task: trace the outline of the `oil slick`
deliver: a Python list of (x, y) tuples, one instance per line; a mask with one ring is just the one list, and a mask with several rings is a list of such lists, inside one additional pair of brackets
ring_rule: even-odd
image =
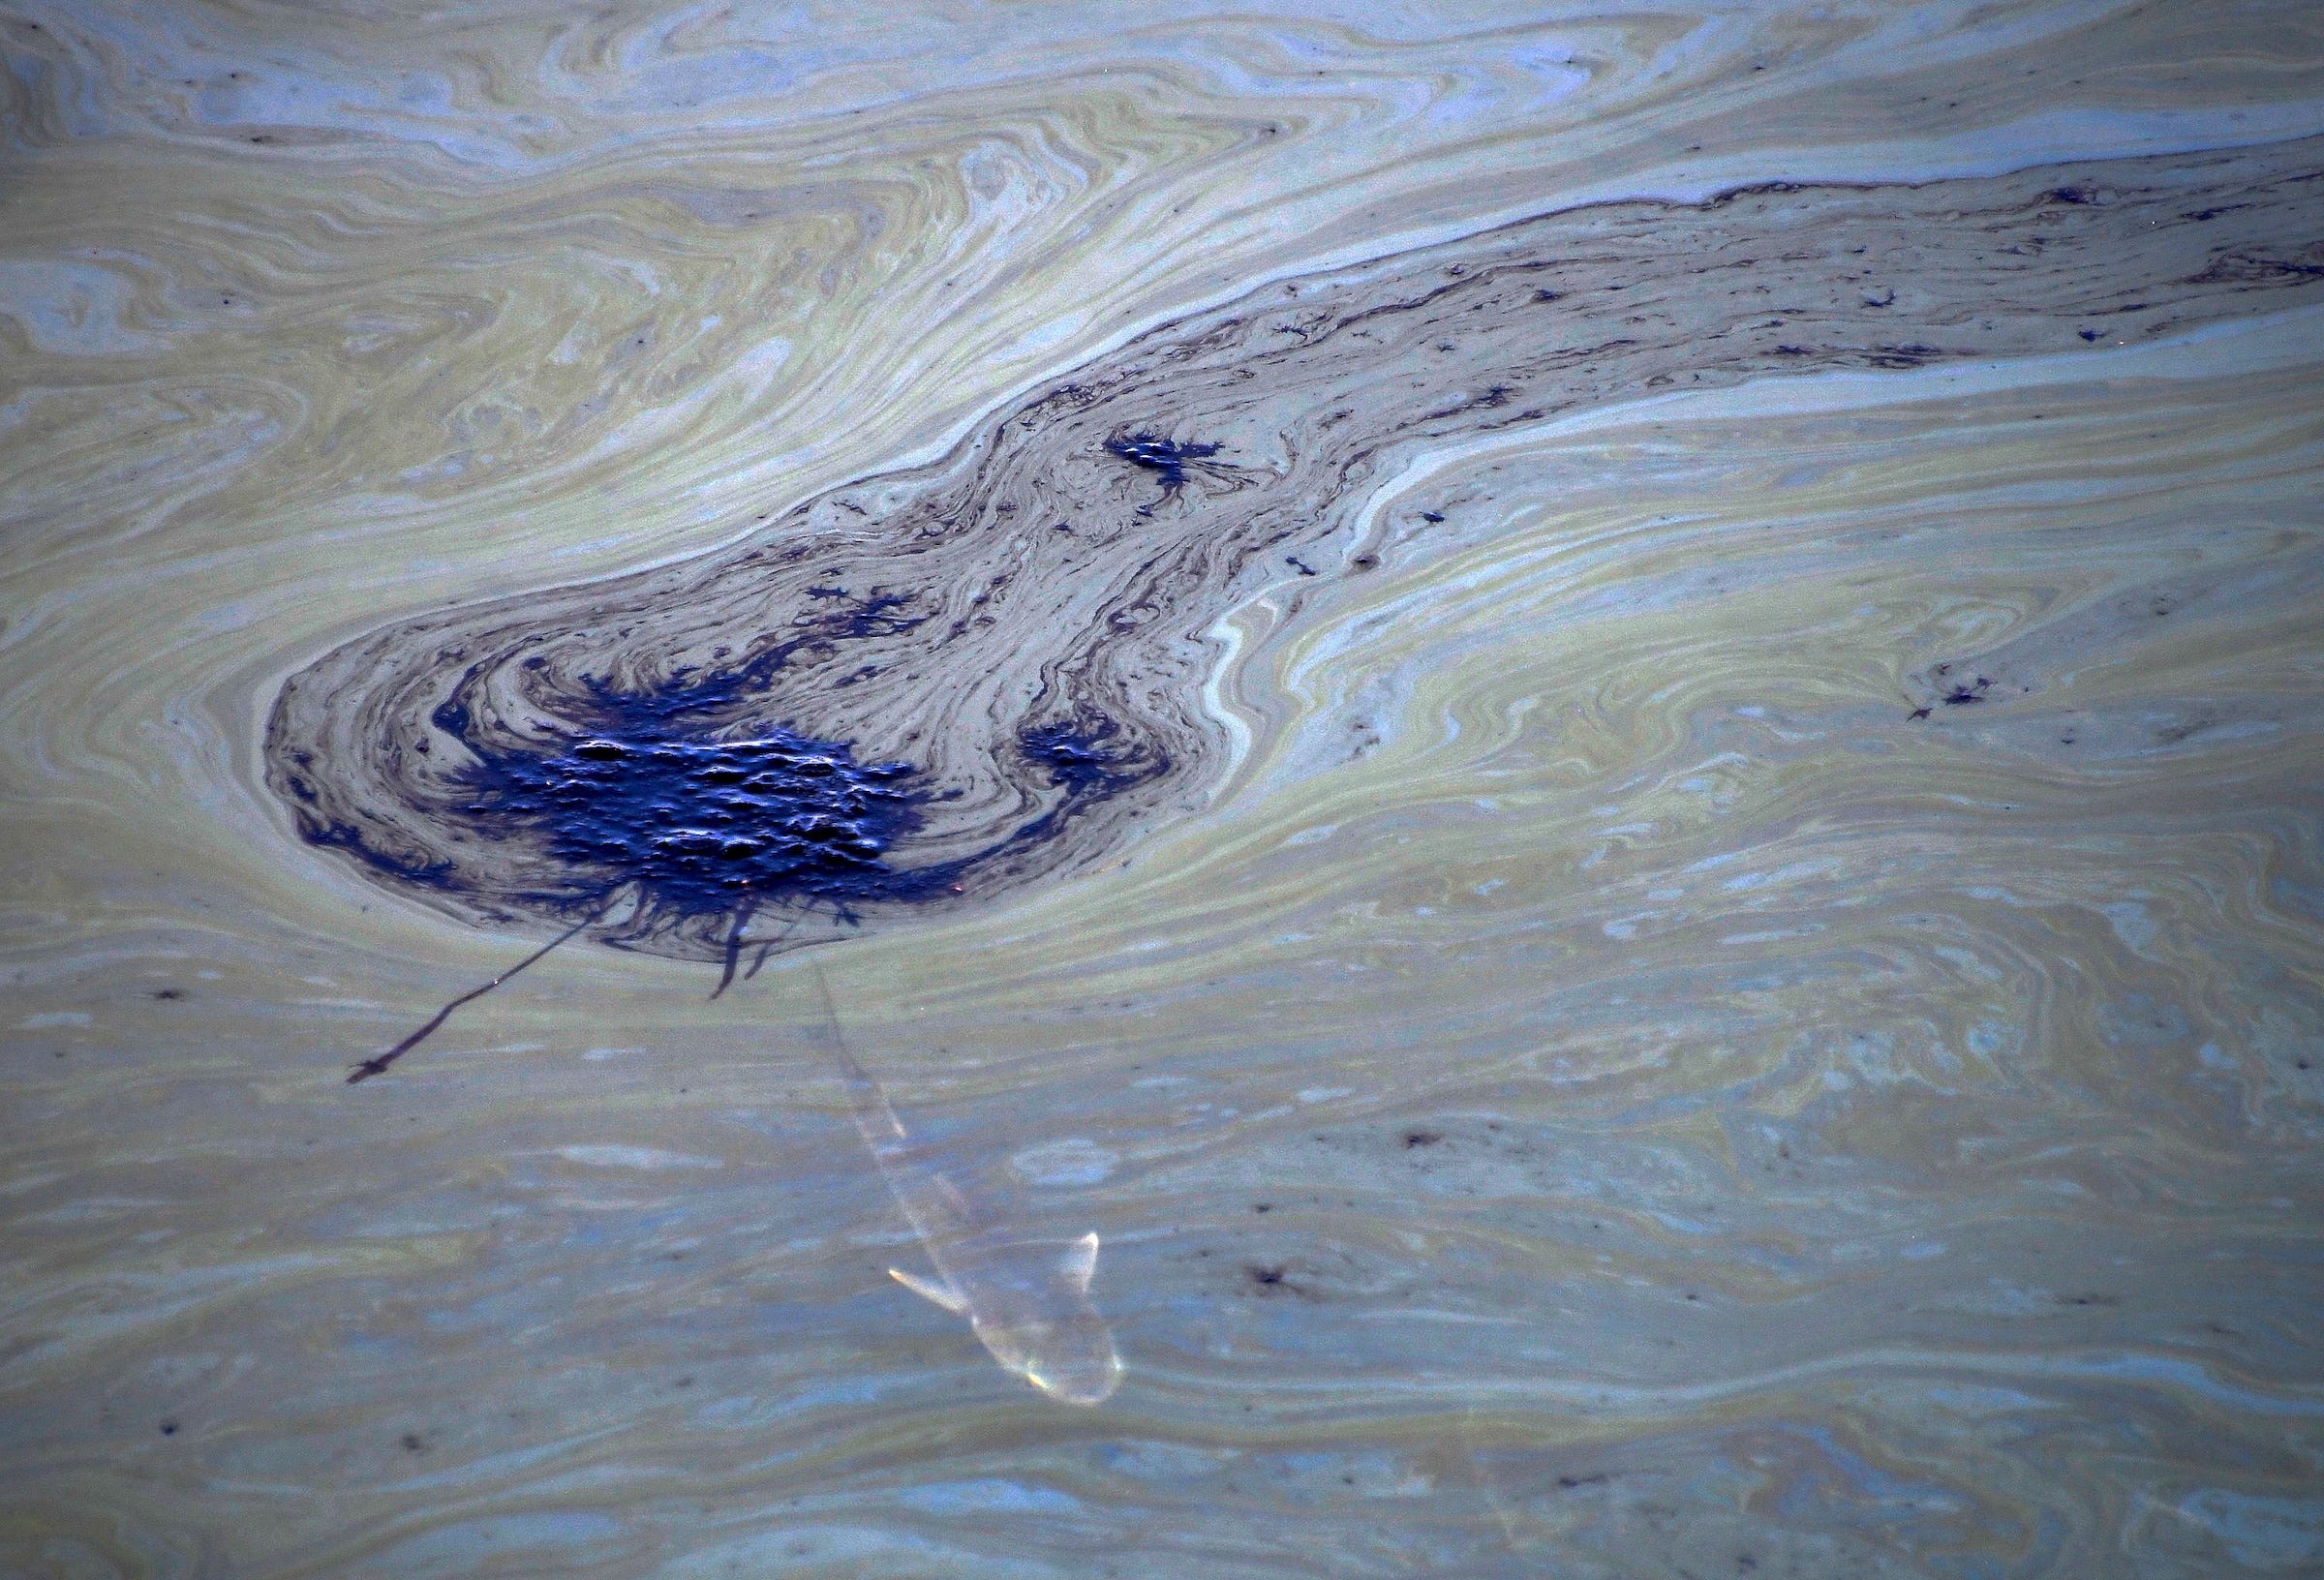
[(937, 462), (877, 471), (804, 499), (763, 499), (721, 548), (599, 579), (411, 613), (321, 655), (282, 683), (266, 730), (267, 779), (304, 838), (369, 882), (470, 923), (563, 927), (620, 895), (638, 901), (599, 941), (734, 968), (753, 916), (887, 927), (978, 910), (1071, 872), (1099, 870), (1222, 781), (1234, 736), (1205, 705), (1217, 621), (1281, 577), (1326, 578), (1422, 560), (1498, 530), (1492, 488), (1457, 469), (1374, 510), (1378, 485), (1449, 454), (1659, 393), (2096, 351), (2092, 323), (2141, 341), (2324, 300), (2312, 215), (2324, 137), (2231, 150), (2055, 165), (1976, 180), (1741, 187), (1694, 204), (1644, 198), (1568, 207), (1369, 261), (1273, 280), (1028, 385)]
[(853, 1058), (841, 1036), (830, 993), (819, 970), (810, 970), (823, 1015), (823, 1036), (844, 1078), (854, 1121), (898, 1203), (919, 1236), (937, 1276), (933, 1280), (893, 1267), (889, 1274), (907, 1289), (966, 1321), (994, 1361), (1053, 1400), (1083, 1406), (1098, 1405), (1116, 1390), (1123, 1370), (1111, 1334), (1089, 1294), (1101, 1242), (1093, 1231), (1059, 1250), (1055, 1242), (1027, 1241), (978, 1208), (902, 1127), (880, 1086)]

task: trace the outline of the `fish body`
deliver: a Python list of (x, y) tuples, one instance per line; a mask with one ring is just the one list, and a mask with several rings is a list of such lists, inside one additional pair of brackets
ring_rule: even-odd
[(878, 1084), (852, 1057), (841, 1039), (828, 994), (817, 970), (830, 1047), (844, 1077), (855, 1123), (901, 1209), (915, 1230), (937, 1275), (933, 1280), (892, 1267), (889, 1274), (906, 1288), (965, 1320), (996, 1363), (1053, 1399), (1085, 1406), (1099, 1404), (1115, 1391), (1123, 1370), (1111, 1334), (1089, 1294), (1101, 1240), (1094, 1231), (1061, 1247), (1055, 1241), (1027, 1240), (975, 1205), (901, 1123)]

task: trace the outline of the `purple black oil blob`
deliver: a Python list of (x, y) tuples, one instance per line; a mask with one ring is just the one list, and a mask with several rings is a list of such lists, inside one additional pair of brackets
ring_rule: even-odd
[[(1103, 448), (1110, 454), (1156, 473), (1162, 482), (1164, 501), (1177, 496), (1186, 486), (1186, 465), (1218, 455), (1220, 447), (1217, 443), (1177, 441), (1147, 431), (1116, 433), (1104, 441)], [(1138, 515), (1151, 515), (1152, 503), (1139, 507)]]
[[(826, 903), (842, 915), (852, 901), (917, 898), (954, 881), (953, 864), (906, 871), (888, 866), (886, 853), (920, 828), (927, 792), (913, 785), (917, 771), (906, 762), (857, 763), (850, 744), (819, 741), (780, 726), (722, 739), (708, 716), (730, 688), (717, 680), (642, 696), (626, 695), (592, 678), (596, 705), (584, 733), (547, 754), (470, 743), (476, 759), (461, 775), (474, 797), (462, 809), (479, 828), (535, 838), (569, 881), (564, 890), (534, 896), (564, 912), (602, 909), (620, 891), (632, 890), (640, 910), (630, 927), (640, 932), (718, 915), (741, 924), (762, 902)], [(439, 709), (436, 725), (464, 740), (466, 719)]]
[[(902, 761), (859, 763), (852, 743), (817, 740), (782, 724), (731, 733), (730, 720), (748, 693), (768, 688), (767, 653), (739, 669), (700, 676), (683, 672), (646, 692), (625, 692), (597, 676), (584, 678), (590, 702), (557, 749), (501, 747), (479, 739), (466, 706), (455, 698), (437, 707), (430, 722), (467, 746), (474, 760), (460, 771), (458, 815), (479, 838), (531, 840), (565, 881), (503, 898), (571, 922), (558, 937), (480, 987), (453, 999), (397, 1046), (352, 1068), (350, 1084), (380, 1075), (465, 1005), (514, 976), (630, 898), (632, 910), (608, 942), (715, 925), (725, 937), (715, 998), (733, 983), (751, 922), (763, 908), (800, 918), (825, 908), (836, 924), (857, 925), (857, 904), (923, 902), (963, 893), (974, 868), (1052, 837), (1085, 805), (1169, 771), (1168, 760), (1118, 742), (1116, 722), (1099, 714), (1023, 729), (1016, 749), (1061, 796), (989, 849), (908, 868), (889, 865), (887, 854), (921, 830), (931, 792), (919, 768)], [(334, 828), (308, 827), (311, 842), (350, 850), (408, 882), (447, 891), (464, 888), (452, 864), (398, 864)], [(758, 940), (754, 975), (775, 940)]]
[[(622, 933), (639, 937), (717, 920), (726, 925), (728, 973), (752, 917), (762, 908), (800, 914), (823, 910), (850, 925), (860, 904), (923, 902), (958, 893), (976, 868), (1051, 836), (1083, 806), (1168, 770), (1168, 762), (1116, 745), (1116, 722), (1099, 715), (1023, 729), (1016, 748), (1062, 796), (992, 847), (931, 864), (897, 867), (887, 857), (924, 827), (923, 807), (935, 797), (915, 764), (857, 761), (852, 743), (818, 740), (782, 724), (737, 729), (725, 722), (764, 680), (749, 667), (698, 677), (682, 674), (647, 692), (627, 693), (596, 677), (586, 679), (591, 702), (559, 749), (538, 751), (479, 742), (459, 703), (441, 705), (431, 722), (467, 744), (474, 759), (459, 775), (469, 798), (458, 809), (480, 836), (532, 839), (565, 878), (562, 886), (511, 897), (561, 917), (599, 917), (624, 895), (635, 901)], [(410, 873), (421, 882), (454, 882), (450, 872)]]

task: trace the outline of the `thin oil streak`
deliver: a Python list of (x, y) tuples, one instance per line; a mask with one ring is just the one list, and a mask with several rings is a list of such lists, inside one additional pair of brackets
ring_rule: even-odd
[(346, 1079), (348, 1084), (355, 1084), (385, 1072), (393, 1063), (440, 1028), (457, 1009), (498, 988), (576, 935), (598, 918), (594, 915), (577, 923), (513, 966), (480, 986), (447, 1002), (426, 1022), (388, 1050), (355, 1065)]

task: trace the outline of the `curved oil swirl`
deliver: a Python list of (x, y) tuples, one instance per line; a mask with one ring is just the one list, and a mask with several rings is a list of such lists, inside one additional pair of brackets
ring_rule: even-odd
[[(674, 954), (784, 947), (801, 913), (823, 905), (834, 918), (965, 908), (1115, 855), (1131, 831), (1213, 783), (1225, 736), (1200, 704), (1216, 617), (1270, 580), (1370, 572), (1385, 542), (1350, 531), (1371, 488), (1414, 457), (1612, 402), (1782, 374), (1914, 367), (2152, 338), (2324, 294), (2324, 261), (2303, 202), (2324, 144), (2305, 142), (1896, 188), (1757, 187), (1697, 204), (1613, 203), (1550, 215), (1422, 251), (1278, 284), (1222, 308), (1169, 323), (1021, 400), (934, 463), (848, 484), (790, 508), (727, 551), (609, 582), (530, 592), (402, 622), (341, 647), (285, 684), (266, 735), (269, 781), (293, 804), (303, 835), (458, 914), (575, 919), (629, 902), (603, 936)], [(755, 941), (745, 931), (762, 907), (791, 922)]]

